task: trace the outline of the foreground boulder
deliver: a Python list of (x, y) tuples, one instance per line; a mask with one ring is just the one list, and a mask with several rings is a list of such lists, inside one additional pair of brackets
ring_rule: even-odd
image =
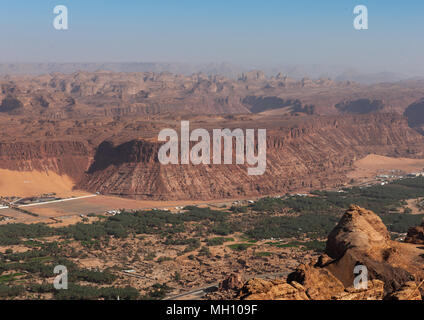
[(388, 293), (399, 290), (404, 283), (415, 279), (413, 275), (407, 270), (392, 264), (383, 259), (387, 257), (389, 260), (391, 254), (393, 253), (393, 259), (397, 259), (396, 253), (389, 250), (380, 253), (376, 250), (375, 255), (371, 255), (367, 252), (363, 252), (358, 250), (349, 250), (340, 258), (325, 266), (324, 268), (329, 271), (343, 283), (347, 287), (352, 286), (355, 278), (354, 269), (358, 265), (367, 267), (368, 277), (369, 280), (376, 279), (383, 281), (385, 292)]
[(306, 289), (301, 285), (295, 282), (293, 282), (290, 284), (282, 280), (269, 281), (260, 279), (253, 279), (248, 281), (243, 287), (240, 292), (239, 299), (244, 300), (310, 300), (306, 293)]
[(413, 228), (409, 229), (407, 236), (405, 239), (406, 244), (407, 243), (418, 244), (424, 244), (424, 220), (421, 225)]
[(404, 284), (410, 281), (419, 281), (424, 278), (423, 265), (424, 265), (423, 250), (419, 247), (392, 241), (389, 232), (378, 216), (371, 211), (362, 208), (353, 204), (343, 216), (338, 224), (328, 237), (326, 248), (326, 252), (334, 261), (320, 266), (330, 271), (336, 277), (347, 287), (352, 285), (355, 277), (353, 270), (357, 265), (366, 266), (369, 280), (376, 279), (383, 281), (386, 295), (390, 294), (401, 289)]
[(371, 249), (388, 247), (387, 246), (390, 239), (390, 234), (381, 219), (376, 214), (371, 211), (367, 210), (353, 204), (346, 213), (342, 217), (338, 224), (329, 235), (326, 246), (326, 253), (331, 257), (335, 259), (341, 258), (345, 254), (347, 250), (357, 248), (362, 251), (366, 251)]
[(219, 284), (219, 291), (235, 291), (240, 290), (243, 286), (244, 282), (243, 277), (241, 274), (235, 273), (237, 274), (232, 274), (231, 276), (224, 280)]
[(421, 286), (422, 288), (423, 282), (419, 285), (418, 285), (414, 282), (410, 281), (412, 282), (407, 282), (402, 286), (400, 290), (394, 292), (386, 297), (386, 300), (422, 300), (422, 297), (420, 291)]
[(301, 284), (305, 289), (308, 297), (313, 300), (328, 300), (335, 296), (339, 294), (344, 290), (344, 286), (341, 281), (332, 275), (328, 270), (321, 268), (316, 268), (311, 265), (300, 265), (296, 270), (288, 276), (287, 281), (289, 283), (295, 282)]
[(355, 289), (354, 287), (346, 288), (345, 291), (332, 299), (336, 300), (382, 300), (384, 296), (384, 282), (377, 280), (372, 280), (368, 282), (368, 287), (365, 289)]
[[(245, 300), (382, 300), (384, 296), (384, 283), (379, 280), (373, 280), (369, 282), (367, 289), (360, 289), (339, 287), (335, 287), (329, 291), (319, 291), (320, 286), (315, 286), (307, 288), (295, 281), (288, 283), (283, 280), (276, 280), (270, 281), (259, 279), (254, 279), (247, 281), (240, 292), (238, 299)], [(330, 294), (331, 291), (334, 295)]]
[[(234, 297), (238, 299), (251, 300), (379, 300), (385, 299), (392, 300), (422, 300), (424, 293), (424, 249), (421, 245), (422, 226), (410, 230), (408, 238), (416, 244), (392, 241), (389, 232), (379, 217), (371, 211), (352, 205), (342, 217), (339, 223), (330, 234), (327, 241), (326, 253), (321, 256), (315, 264), (301, 265), (284, 280), (269, 281), (258, 279), (253, 279), (246, 282)], [(364, 275), (367, 284), (363, 289), (354, 288), (358, 275)], [(366, 270), (364, 274), (354, 272), (357, 265), (362, 270)], [(230, 283), (237, 282), (233, 279)]]

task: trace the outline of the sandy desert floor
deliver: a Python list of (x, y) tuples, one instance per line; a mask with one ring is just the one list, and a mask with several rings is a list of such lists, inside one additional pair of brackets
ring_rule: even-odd
[(395, 158), (371, 154), (364, 158), (355, 162), (354, 165), (354, 170), (348, 174), (348, 178), (359, 179), (366, 179), (373, 178), (377, 175), (381, 174), (386, 173), (392, 170), (398, 170), (402, 171), (406, 173), (418, 172), (423, 171), (424, 165), (424, 159)]
[(66, 197), (83, 195), (88, 193), (81, 191), (73, 191), (74, 182), (67, 175), (62, 175), (62, 176), (52, 172), (28, 171), (16, 171), (0, 169), (0, 195), (5, 197), (10, 196), (28, 197), (53, 192), (59, 197)]

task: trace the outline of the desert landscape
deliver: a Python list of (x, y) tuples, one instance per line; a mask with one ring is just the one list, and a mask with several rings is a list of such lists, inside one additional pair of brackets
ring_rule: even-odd
[[(388, 301), (384, 306), (397, 307), (393, 301), (409, 301), (408, 307), (424, 300), (424, 75), (422, 34), (424, 3), (414, 0), (401, 4), (394, 1), (357, 3), (350, 1), (131, 1), (38, 1), (23, 0), (0, 3), (0, 23), (3, 31), (0, 43), (0, 306), (11, 304), (14, 313), (30, 308), (16, 308), (15, 301), (89, 301), (102, 304), (92, 309), (121, 313), (132, 305), (144, 314), (151, 312), (159, 319), (218, 317), (271, 318), (278, 314), (285, 316), (289, 304), (295, 305), (296, 315), (314, 305), (323, 305), (325, 315), (344, 316), (349, 307), (343, 301)], [(69, 307), (80, 316), (91, 317), (81, 308)]]
[[(422, 255), (420, 223), (424, 216), (424, 139), (417, 116), (407, 117), (424, 94), (424, 81), (409, 81), (392, 84), (367, 85), (329, 80), (296, 80), (280, 75), (269, 77), (258, 71), (243, 74), (237, 79), (198, 74), (193, 76), (148, 73), (82, 72), (71, 74), (49, 74), (38, 76), (6, 76), (1, 79), (0, 131), (0, 251), (2, 256), (0, 282), (2, 297), (12, 299), (207, 299), (299, 300), (420, 299), (423, 292)], [(181, 120), (190, 121), (190, 129), (202, 128), (206, 130), (246, 128), (267, 129), (267, 169), (263, 176), (248, 176), (247, 164), (209, 165), (164, 165), (157, 159), (161, 143), (156, 137), (163, 128), (179, 129)], [(71, 270), (72, 288), (66, 291), (55, 291), (50, 284), (54, 280), (53, 265), (62, 263)], [(368, 268), (371, 283), (368, 289), (358, 290), (353, 287), (354, 268), (359, 262)]]

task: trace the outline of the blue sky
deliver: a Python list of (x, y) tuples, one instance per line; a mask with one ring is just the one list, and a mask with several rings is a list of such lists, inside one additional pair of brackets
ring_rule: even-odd
[[(320, 0), (212, 0), (149, 0), (84, 0), (0, 0), (0, 26), (2, 33), (0, 44), (0, 62), (123, 62), (127, 61), (170, 62), (227, 62), (240, 64), (342, 64), (354, 67), (375, 68), (397, 71), (423, 70), (422, 61), (424, 50), (424, 0), (393, 1), (389, 0)], [(353, 7), (363, 3), (369, 8), (369, 31), (357, 31), (353, 29)], [(57, 5), (66, 5), (69, 10), (69, 31), (58, 31), (53, 28), (53, 8)]]

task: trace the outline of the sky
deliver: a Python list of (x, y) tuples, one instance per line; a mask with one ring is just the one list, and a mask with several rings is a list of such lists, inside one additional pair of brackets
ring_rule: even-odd
[[(422, 58), (424, 54), (424, 0), (395, 1), (391, 0), (222, 0), (84, 0), (0, 0), (0, 26), (1, 30), (0, 53), (0, 63), (19, 62), (173, 62), (196, 63), (225, 62), (237, 64), (271, 65), (298, 64), (342, 65), (371, 70), (424, 73)], [(369, 12), (369, 29), (358, 31), (353, 28), (354, 15), (353, 10), (356, 5), (366, 5)], [(53, 24), (54, 15), (53, 8), (58, 5), (67, 5), (69, 18), (69, 29), (60, 31), (54, 29)]]

